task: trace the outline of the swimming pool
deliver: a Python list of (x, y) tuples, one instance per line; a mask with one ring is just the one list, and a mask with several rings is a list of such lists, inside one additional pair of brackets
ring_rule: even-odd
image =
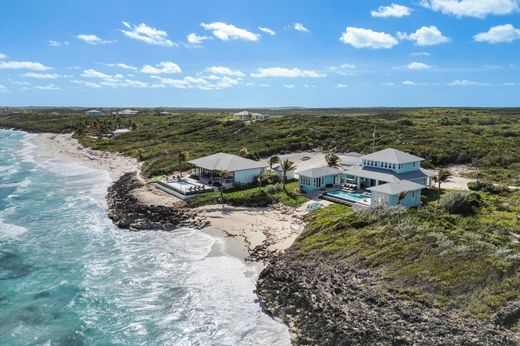
[(343, 190), (335, 190), (325, 193), (325, 195), (328, 196), (335, 198), (344, 200), (350, 203), (356, 203), (360, 204), (369, 205), (371, 204), (371, 197), (369, 196), (363, 195), (363, 193), (359, 192), (351, 192)]
[(172, 194), (182, 199), (185, 199), (201, 193), (212, 192), (213, 188), (209, 186), (202, 184), (195, 180), (190, 178), (184, 178), (177, 180), (167, 180), (159, 181), (155, 184), (162, 190)]

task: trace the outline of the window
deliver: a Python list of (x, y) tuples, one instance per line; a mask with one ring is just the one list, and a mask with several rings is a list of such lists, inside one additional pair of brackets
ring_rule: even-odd
[(412, 162), (412, 166), (415, 167), (416, 166), (416, 162)]
[(415, 191), (412, 191), (412, 198), (415, 198)]
[(394, 169), (396, 169), (396, 165), (394, 162), (392, 165), (392, 169), (396, 170)]

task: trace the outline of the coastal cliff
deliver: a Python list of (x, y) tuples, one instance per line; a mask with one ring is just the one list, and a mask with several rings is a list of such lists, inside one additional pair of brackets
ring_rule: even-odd
[(303, 257), (294, 250), (275, 257), (260, 275), (257, 284), (257, 293), (266, 312), (285, 321), (290, 327), (293, 344), (298, 345), (446, 345), (518, 345), (519, 340), (506, 330), (491, 322), (468, 319), (433, 308), (427, 301), (413, 301), (405, 298), (395, 290), (388, 290), (381, 284), (380, 275), (377, 270), (361, 270), (342, 260), (334, 259), (325, 260), (321, 257)]

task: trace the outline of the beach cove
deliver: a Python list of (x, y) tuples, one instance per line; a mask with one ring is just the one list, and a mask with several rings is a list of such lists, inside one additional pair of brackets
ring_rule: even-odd
[(244, 344), (290, 344), (288, 328), (262, 312), (254, 292), (256, 280), (262, 265), (243, 261), (246, 252), (243, 237), (225, 238), (219, 229), (200, 231), (183, 227), (172, 232), (156, 231), (131, 232), (117, 228), (107, 216), (106, 191), (113, 180), (138, 168), (135, 161), (115, 155), (82, 148), (69, 135), (33, 134), (2, 130), (1, 171), (0, 192), (2, 196), (0, 209), (1, 281), (3, 312), (0, 316), (0, 344), (78, 343), (189, 344), (195, 343)]

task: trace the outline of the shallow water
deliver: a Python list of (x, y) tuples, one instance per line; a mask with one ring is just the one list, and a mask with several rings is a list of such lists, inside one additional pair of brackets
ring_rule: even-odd
[(0, 130), (0, 345), (240, 345), (286, 345), (290, 343), (287, 327), (264, 314), (257, 303), (254, 288), (257, 273), (254, 266), (245, 264), (238, 259), (212, 250), (220, 247), (223, 240), (195, 230), (183, 229), (169, 233), (158, 231), (130, 232), (116, 228), (106, 216), (105, 192), (110, 180), (107, 173), (37, 155), (35, 136), (20, 132)]

